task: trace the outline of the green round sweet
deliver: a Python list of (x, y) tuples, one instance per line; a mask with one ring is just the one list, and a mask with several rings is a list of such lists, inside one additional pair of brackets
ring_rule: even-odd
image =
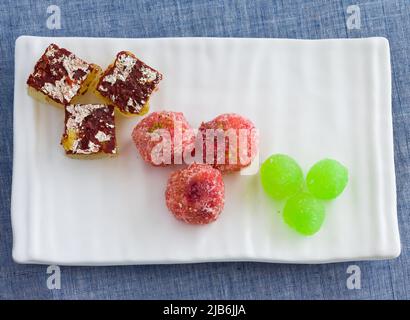
[(346, 186), (348, 182), (348, 172), (347, 168), (337, 161), (330, 159), (325, 159), (318, 162), (312, 166), (307, 175), (306, 182), (308, 190), (315, 196), (320, 199), (330, 200), (335, 198), (342, 193)]
[(312, 235), (319, 231), (325, 218), (325, 208), (322, 202), (306, 192), (301, 192), (288, 199), (283, 210), (283, 216), (286, 223), (298, 232), (307, 236)]
[(296, 161), (287, 155), (279, 154), (275, 154), (267, 158), (261, 166), (260, 171), (261, 182), (264, 189), (267, 194), (274, 199), (281, 200), (291, 196), (298, 192), (301, 188), (303, 184), (303, 174), (302, 170)]

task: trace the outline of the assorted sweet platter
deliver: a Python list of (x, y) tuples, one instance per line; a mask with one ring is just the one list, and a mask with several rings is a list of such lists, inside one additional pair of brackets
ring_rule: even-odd
[(13, 194), (12, 199), (12, 217), (14, 237), (13, 257), (17, 262), (92, 265), (196, 262), (244, 260), (274, 262), (317, 263), (351, 260), (391, 258), (401, 253), (397, 223), (391, 114), (391, 92), (389, 50), (387, 40), (381, 38), (312, 41), (257, 39), (120, 39), (20, 37), (16, 43)]

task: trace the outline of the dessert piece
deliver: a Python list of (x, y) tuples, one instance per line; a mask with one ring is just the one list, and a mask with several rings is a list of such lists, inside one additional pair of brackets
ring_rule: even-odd
[(216, 220), (219, 216), (224, 206), (224, 183), (220, 172), (209, 165), (201, 164), (191, 164), (190, 166), (172, 173), (168, 181), (165, 195), (166, 199), (166, 204), (168, 208), (174, 215), (178, 219), (190, 224), (207, 224)]
[(98, 79), (98, 74), (101, 73), (101, 68), (97, 65), (88, 63), (76, 56), (66, 49), (58, 47), (56, 44), (50, 44), (36, 64), (33, 72), (29, 77), (27, 81), (28, 91), (30, 95), (41, 102), (48, 103), (60, 107), (74, 102), (77, 97), (85, 93), (89, 87), (92, 87)]
[(322, 225), (325, 218), (325, 209), (323, 203), (315, 198), (311, 195), (307, 193), (302, 192), (295, 195), (288, 199), (285, 205), (283, 212), (283, 216), (286, 223), (292, 228), (298, 232), (302, 234), (307, 236), (312, 235), (319, 231)]
[(254, 124), (249, 120), (237, 114), (229, 113), (231, 114), (223, 114), (208, 122), (202, 123), (199, 129), (199, 134), (202, 135), (203, 144), (202, 153), (204, 162), (213, 166), (222, 172), (229, 172), (238, 171), (243, 168), (249, 166), (257, 153), (258, 145), (258, 136)]
[(348, 182), (348, 172), (347, 168), (337, 161), (330, 159), (323, 159), (312, 166), (307, 175), (306, 181), (308, 190), (316, 197), (322, 199), (330, 200), (335, 198), (342, 193), (346, 186)]
[(117, 153), (114, 117), (114, 107), (110, 105), (98, 104), (73, 104), (65, 106), (65, 131), (62, 137), (61, 142), (68, 156), (87, 158), (97, 158), (105, 156), (114, 155)]
[(140, 115), (148, 112), (148, 103), (151, 93), (156, 90), (159, 83), (162, 79), (162, 74), (150, 67), (140, 60), (132, 53), (126, 51), (122, 51), (117, 54), (115, 61), (105, 70), (98, 83), (96, 89), (97, 93), (120, 110), (123, 114), (130, 115)]
[(182, 164), (185, 152), (194, 150), (195, 138), (193, 130), (181, 112), (161, 111), (152, 113), (143, 119), (137, 124), (132, 133), (132, 138), (140, 154), (145, 161), (155, 166), (164, 166), (172, 164)]
[(301, 190), (303, 183), (303, 174), (302, 170), (296, 161), (287, 155), (280, 154), (276, 154), (267, 158), (262, 165), (260, 169), (260, 176), (262, 185), (266, 193), (272, 198), (277, 200), (281, 200), (291, 196)]

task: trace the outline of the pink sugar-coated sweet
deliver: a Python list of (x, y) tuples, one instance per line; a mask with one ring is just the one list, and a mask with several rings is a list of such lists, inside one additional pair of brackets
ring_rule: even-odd
[[(205, 163), (213, 165), (214, 167), (222, 172), (231, 172), (238, 171), (243, 168), (249, 166), (257, 153), (258, 145), (258, 136), (254, 124), (249, 120), (237, 114), (231, 113), (223, 114), (208, 122), (202, 123), (199, 129), (199, 133), (202, 134), (203, 142), (203, 158)], [(206, 160), (206, 129), (220, 130), (221, 129), (226, 132), (231, 129), (231, 131), (236, 132), (237, 138), (236, 148), (236, 161), (230, 161), (230, 156), (229, 138), (225, 136), (225, 155), (221, 155), (225, 157), (224, 163), (221, 163), (221, 159), (218, 160), (217, 151), (218, 153), (217, 142), (217, 138), (214, 139), (214, 155), (213, 164)], [(246, 145), (244, 146), (239, 143), (240, 137), (239, 133), (240, 129), (245, 129), (246, 135)], [(235, 159), (232, 155), (233, 160)]]
[[(137, 124), (132, 133), (132, 138), (140, 154), (145, 161), (155, 166), (164, 166), (177, 163), (178, 164), (183, 163), (183, 155), (186, 150), (191, 150), (194, 148), (195, 138), (194, 132), (182, 113), (181, 112), (163, 111), (151, 113)], [(169, 132), (170, 141), (169, 148), (155, 148), (163, 139), (159, 136), (159, 132), (163, 130)], [(162, 157), (163, 152), (170, 152), (170, 157), (166, 157)], [(171, 161), (163, 161), (159, 163), (158, 159), (169, 159)], [(175, 143), (174, 139), (177, 134), (179, 142)], [(176, 129), (180, 131), (178, 135)], [(156, 153), (158, 149), (160, 152)]]
[(174, 215), (178, 219), (190, 224), (207, 224), (216, 220), (223, 209), (225, 200), (224, 193), (224, 183), (220, 172), (209, 165), (195, 163), (183, 169), (173, 172), (169, 178), (165, 194), (167, 207)]

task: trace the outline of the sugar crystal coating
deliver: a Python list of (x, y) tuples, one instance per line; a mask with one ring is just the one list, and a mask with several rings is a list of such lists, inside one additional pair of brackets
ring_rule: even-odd
[(267, 158), (262, 165), (260, 169), (260, 174), (262, 185), (266, 193), (274, 199), (281, 200), (291, 196), (300, 190), (303, 184), (303, 174), (302, 170), (296, 161), (287, 155), (280, 154), (276, 154)]
[(201, 164), (192, 164), (186, 168), (173, 172), (168, 181), (165, 195), (167, 207), (174, 215), (178, 219), (190, 224), (207, 224), (216, 220), (219, 216), (224, 206), (224, 183), (220, 172), (209, 165)]
[[(163, 111), (151, 113), (140, 121), (135, 127), (132, 132), (132, 138), (142, 158), (147, 162), (156, 166), (163, 166), (173, 164), (182, 164), (184, 160), (184, 153), (194, 149), (195, 136), (193, 130), (181, 112)], [(165, 138), (169, 141), (164, 141)]]
[(311, 195), (307, 193), (301, 192), (288, 199), (283, 210), (283, 216), (284, 220), (291, 228), (304, 235), (309, 236), (314, 234), (320, 230), (325, 218), (325, 208), (322, 202)]
[(307, 175), (306, 181), (307, 187), (312, 194), (318, 198), (323, 199), (329, 200), (335, 198), (342, 193), (346, 186), (348, 182), (348, 172), (347, 168), (337, 161), (332, 159), (323, 159), (312, 166)]
[[(211, 165), (222, 172), (229, 172), (238, 171), (245, 167), (249, 166), (256, 155), (258, 151), (258, 135), (254, 124), (248, 119), (240, 115), (232, 113), (229, 113), (220, 115), (208, 122), (203, 122), (199, 129), (199, 134), (202, 135), (203, 145), (203, 162)], [(217, 141), (224, 141), (224, 145), (219, 142)]]

